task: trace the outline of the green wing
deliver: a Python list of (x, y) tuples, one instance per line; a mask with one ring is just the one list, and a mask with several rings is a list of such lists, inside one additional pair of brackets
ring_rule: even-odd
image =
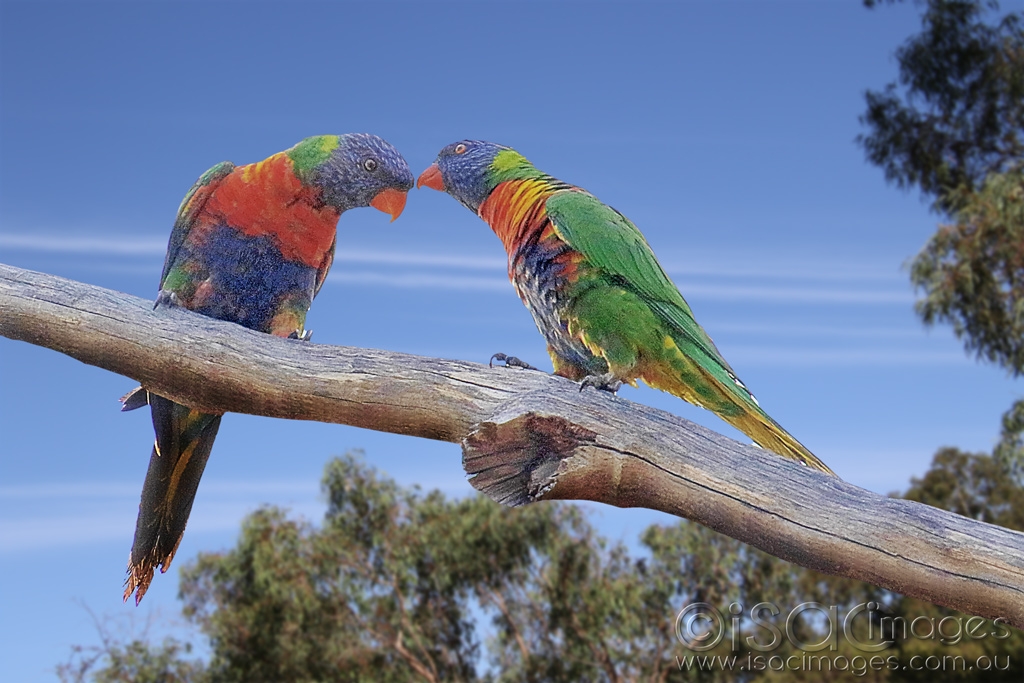
[(173, 264), (180, 248), (193, 225), (195, 218), (200, 212), (221, 180), (232, 172), (236, 168), (233, 163), (226, 161), (214, 166), (201, 175), (185, 196), (180, 205), (169, 241), (165, 262), (160, 280), (160, 287), (162, 287)]
[[(546, 211), (557, 231), (570, 247), (582, 253), (589, 262), (617, 284), (633, 291), (673, 330), (677, 345), (699, 357), (694, 358), (728, 386), (742, 385), (711, 339), (695, 319), (689, 306), (662, 268), (639, 229), (623, 215), (588, 193), (580, 191), (565, 191), (551, 196), (546, 203)], [(753, 400), (752, 395), (743, 386), (743, 392)]]

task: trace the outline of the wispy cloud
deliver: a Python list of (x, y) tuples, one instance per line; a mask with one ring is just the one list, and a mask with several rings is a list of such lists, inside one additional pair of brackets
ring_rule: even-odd
[[(13, 506), (8, 506), (0, 518), (0, 552), (12, 552), (78, 545), (85, 543), (108, 541), (129, 542), (135, 525), (136, 505), (142, 483), (92, 482), (83, 484), (51, 483), (3, 487), (0, 491), (0, 499), (24, 505), (34, 500), (45, 501), (47, 514), (13, 514)], [(319, 521), (326, 507), (320, 498), (318, 481), (265, 481), (233, 482), (215, 481), (203, 482), (201, 494), (189, 519), (189, 534), (237, 531), (243, 518), (269, 499), (272, 504), (282, 505), (293, 515)]]
[[(129, 509), (121, 512), (110, 510), (103, 511), (12, 519), (0, 519), (0, 553), (73, 546), (106, 541), (130, 543), (136, 520), (134, 511)], [(189, 518), (188, 531), (190, 536), (200, 533), (231, 532), (238, 530), (244, 517), (259, 507), (260, 503), (245, 501), (222, 502), (199, 501)], [(297, 505), (285, 505), (291, 515), (316, 520), (322, 517), (325, 506), (311, 501)]]
[[(814, 304), (911, 305), (914, 299), (909, 291), (849, 288), (791, 287), (770, 287), (750, 285), (712, 284), (697, 284), (680, 282), (679, 286), (684, 296), (706, 300)], [(506, 277), (481, 277), (426, 273), (389, 273), (334, 270), (328, 278), (329, 282), (347, 285), (368, 285), (407, 289), (438, 288), (465, 291), (491, 291), (512, 292), (511, 286)]]
[[(903, 277), (896, 268), (874, 264), (851, 264), (846, 261), (833, 263), (812, 255), (802, 259), (786, 262), (767, 254), (753, 258), (744, 255), (730, 254), (728, 261), (707, 250), (689, 253), (685, 258), (677, 257), (661, 260), (668, 273), (677, 276), (707, 275), (734, 278), (753, 278), (830, 281), (835, 280), (888, 281), (903, 282)], [(108, 255), (164, 255), (167, 245), (166, 238), (125, 235), (89, 235), (46, 233), (0, 233), (0, 248), (45, 252)], [(412, 252), (386, 249), (347, 248), (340, 244), (334, 260), (338, 262), (386, 265), (405, 265), (505, 272), (507, 261), (498, 248), (486, 254), (461, 254)]]
[(705, 329), (716, 334), (727, 333), (754, 337), (765, 336), (804, 337), (826, 337), (884, 339), (920, 339), (924, 333), (920, 327), (912, 326), (905, 328), (883, 328), (840, 326), (795, 325), (780, 323), (770, 323), (766, 324), (710, 320), (701, 320)]
[(163, 255), (167, 248), (167, 240), (154, 238), (94, 236), (85, 237), (62, 235), (0, 233), (0, 248), (29, 251), (78, 254), (120, 256)]
[[(731, 260), (725, 263), (702, 252), (667, 264), (684, 295), (712, 300), (818, 304), (910, 304), (914, 297), (898, 273), (871, 265), (855, 266), (825, 263), (811, 257), (785, 265), (767, 258)], [(336, 254), (335, 263), (398, 268), (373, 272), (335, 268), (328, 280), (340, 284), (381, 286), (406, 289), (433, 288), (466, 291), (509, 291), (505, 257), (498, 255), (448, 254), (352, 248), (341, 247)], [(81, 236), (46, 234), (0, 233), (0, 249), (115, 257), (162, 256), (167, 246), (163, 239), (120, 236)], [(847, 286), (820, 287), (820, 283), (846, 281)], [(459, 271), (479, 271), (482, 275), (462, 275)], [(778, 285), (786, 280), (800, 284)], [(771, 261), (771, 266), (762, 265), (765, 260)]]
[(824, 349), (753, 347), (731, 346), (723, 350), (723, 354), (735, 365), (755, 364), (771, 366), (848, 365), (864, 366), (893, 365), (908, 366), (958, 364), (973, 363), (963, 352), (947, 351), (925, 351), (914, 349)]
[[(109, 541), (129, 543), (136, 519), (137, 501), (142, 483), (115, 482), (47, 483), (0, 486), (0, 501), (9, 503), (0, 515), (0, 553), (21, 552)], [(237, 532), (244, 517), (267, 502), (284, 507), (291, 517), (301, 517), (316, 522), (322, 519), (326, 506), (321, 497), (319, 480), (310, 479), (287, 481), (204, 481), (189, 521), (188, 534)], [(473, 490), (463, 479), (447, 481), (421, 482), (423, 491), (436, 488), (453, 497), (473, 494)], [(46, 514), (24, 514), (24, 505), (35, 501), (45, 503)]]
[(782, 261), (767, 254), (762, 258), (753, 259), (744, 255), (731, 255), (730, 260), (723, 260), (721, 256), (705, 251), (690, 254), (687, 258), (659, 259), (668, 274), (674, 277), (684, 276), (713, 276), (737, 278), (756, 278), (776, 280), (813, 281), (831, 282), (836, 281), (856, 281), (880, 283), (903, 283), (906, 279), (897, 266), (866, 263), (832, 262), (813, 255), (796, 261)]
[(335, 270), (328, 277), (327, 282), (351, 285), (370, 285), (409, 289), (435, 288), (468, 291), (512, 291), (511, 286), (506, 278), (496, 277), (481, 277), (420, 273), (380, 273), (339, 271)]
[(123, 482), (82, 482), (78, 483), (49, 482), (45, 483), (0, 486), (0, 500), (39, 500), (57, 498), (61, 499), (80, 498), (114, 498), (138, 496), (140, 491), (140, 484)]
[[(793, 287), (772, 287), (749, 285), (711, 284), (698, 284), (679, 282), (680, 289), (685, 297), (704, 300), (815, 304), (911, 305), (914, 299), (909, 291), (849, 288)], [(367, 285), (406, 289), (437, 288), (464, 291), (489, 291), (512, 292), (511, 286), (506, 277), (482, 277), (427, 273), (391, 272), (387, 273), (358, 271), (335, 270), (328, 276), (328, 282), (345, 285)]]
[[(64, 499), (82, 498), (97, 499), (137, 498), (140, 494), (141, 482), (50, 482), (30, 484), (0, 486), (0, 500), (42, 500), (55, 498)], [(319, 495), (319, 482), (303, 480), (235, 481), (203, 480), (202, 487), (203, 495), (249, 495), (253, 494), (272, 495), (303, 494)]]
[(335, 257), (335, 262), (376, 264), (385, 265), (409, 265), (476, 270), (488, 270), (502, 273), (506, 272), (507, 260), (503, 257), (464, 255), (449, 255), (397, 252), (386, 252), (371, 250), (359, 250), (338, 248)]
[(131, 532), (132, 522), (128, 516), (111, 513), (86, 515), (78, 514), (39, 518), (0, 519), (0, 552), (9, 552), (56, 547), (64, 547), (106, 540), (124, 539), (126, 534)]
[(684, 281), (678, 283), (681, 292), (687, 297), (694, 296), (712, 300), (747, 301), (764, 301), (796, 303), (873, 304), (899, 304), (908, 305), (913, 302), (913, 296), (909, 291), (851, 288), (833, 289), (817, 287), (808, 285), (803, 287), (783, 287), (744, 285), (725, 285), (688, 283)]
[[(49, 234), (26, 234), (0, 233), (0, 248), (26, 251), (116, 256), (129, 256), (146, 255), (163, 256), (167, 248), (167, 239), (143, 238), (132, 236), (84, 236)], [(343, 247), (336, 250), (335, 263), (360, 263), (380, 265), (406, 265), (473, 270), (491, 270), (501, 273), (506, 269), (506, 258), (490, 255), (452, 254), (436, 254), (360, 249), (348, 249)]]

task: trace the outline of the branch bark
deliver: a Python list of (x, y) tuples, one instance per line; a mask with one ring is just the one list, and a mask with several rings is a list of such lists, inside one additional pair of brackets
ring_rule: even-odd
[(592, 500), (622, 507), (645, 507), (688, 518), (787, 560), (824, 572), (859, 579), (928, 601), (1024, 628), (1024, 535), (906, 500), (886, 498), (718, 434), (680, 418), (600, 391), (579, 391), (577, 384), (547, 374), (375, 350), (284, 340), (181, 310), (154, 310), (150, 301), (77, 282), (0, 264), (0, 335), (60, 351), (82, 361), (135, 379), (158, 394), (209, 412), (231, 412), (338, 423), (462, 444), (464, 465), (474, 487), (509, 506), (550, 499)]

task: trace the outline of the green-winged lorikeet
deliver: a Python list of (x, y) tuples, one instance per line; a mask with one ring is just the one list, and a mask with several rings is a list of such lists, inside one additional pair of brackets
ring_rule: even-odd
[(488, 142), (467, 140), (446, 146), (419, 178), (418, 185), (446, 192), (488, 223), (506, 248), (510, 280), (546, 340), (556, 374), (602, 388), (616, 389), (623, 381), (635, 385), (637, 379), (711, 411), (749, 436), (757, 445), (831, 475), (831, 470), (778, 424), (760, 406), (695, 319), (689, 306), (661, 267), (643, 236), (631, 221), (584, 190), (541, 172), (514, 149)]

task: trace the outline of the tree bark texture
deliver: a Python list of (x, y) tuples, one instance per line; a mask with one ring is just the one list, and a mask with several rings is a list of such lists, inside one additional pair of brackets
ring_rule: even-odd
[(50, 348), (89, 364), (131, 377), (156, 393), (207, 412), (239, 412), (274, 417), (338, 423), (462, 444), (464, 466), (475, 487), (508, 506), (553, 499), (591, 500), (621, 507), (644, 507), (691, 519), (781, 558), (823, 572), (863, 580), (911, 596), (1024, 628), (1024, 534), (902, 499), (886, 498), (723, 436), (674, 415), (648, 407), (544, 373), (354, 347), (330, 346), (277, 338), (179, 309), (153, 309), (153, 302), (98, 287), (0, 264), (0, 335)]

